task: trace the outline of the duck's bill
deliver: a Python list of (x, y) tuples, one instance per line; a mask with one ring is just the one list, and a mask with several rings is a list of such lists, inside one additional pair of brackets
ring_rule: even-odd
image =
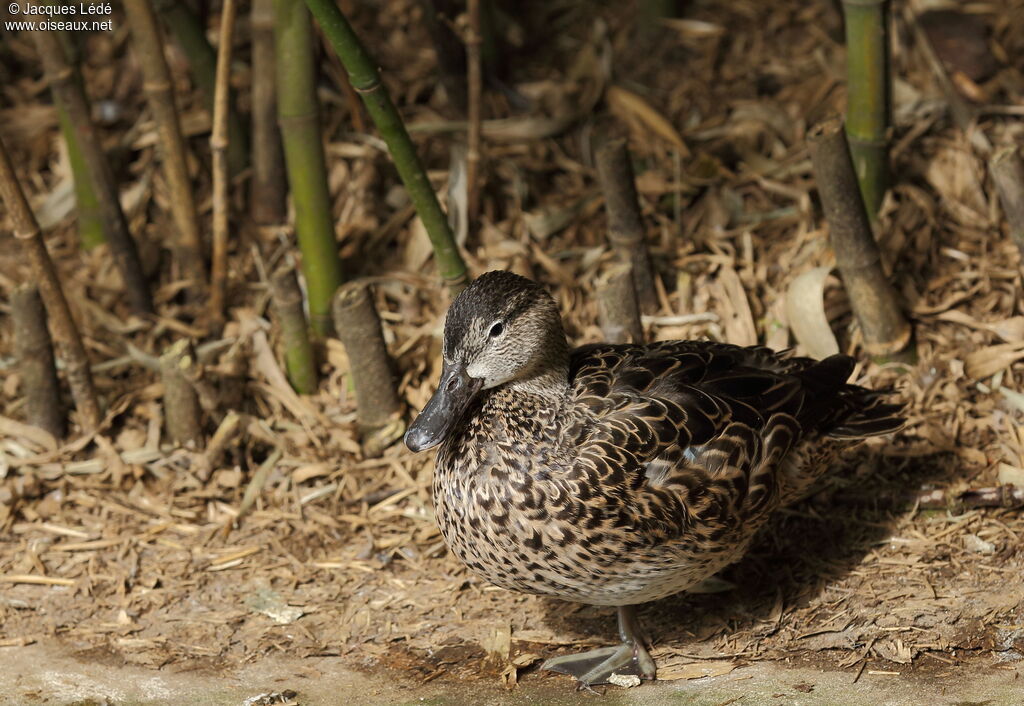
[(436, 446), (448, 437), (482, 386), (482, 380), (468, 376), (464, 365), (451, 365), (445, 364), (437, 390), (408, 429), (403, 440), (409, 449), (415, 452), (427, 450)]

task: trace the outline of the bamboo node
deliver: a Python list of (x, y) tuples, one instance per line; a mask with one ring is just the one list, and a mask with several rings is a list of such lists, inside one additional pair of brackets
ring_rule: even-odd
[(143, 81), (143, 90), (150, 93), (163, 93), (170, 92), (172, 88), (170, 81)]
[(360, 94), (369, 94), (374, 92), (382, 87), (382, 81), (378, 78), (375, 79), (365, 86), (357, 86), (353, 83), (353, 89)]

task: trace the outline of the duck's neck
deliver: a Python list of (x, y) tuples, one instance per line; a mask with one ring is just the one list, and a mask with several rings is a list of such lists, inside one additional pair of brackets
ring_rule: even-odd
[(569, 388), (568, 375), (568, 362), (563, 365), (553, 366), (547, 366), (534, 375), (516, 379), (507, 383), (507, 387), (515, 392), (533, 395), (550, 399), (561, 399), (567, 394)]
[(510, 389), (521, 393), (534, 395), (549, 399), (560, 399), (565, 397), (569, 388), (569, 350), (568, 343), (560, 329), (557, 336), (552, 336), (552, 342), (546, 347), (544, 356), (538, 360), (529, 373), (516, 378), (507, 384)]

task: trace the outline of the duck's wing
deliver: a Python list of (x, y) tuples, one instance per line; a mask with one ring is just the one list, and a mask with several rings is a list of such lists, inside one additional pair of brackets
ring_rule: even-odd
[(780, 354), (761, 347), (747, 348), (707, 342), (664, 342), (649, 346), (597, 345), (574, 350), (570, 372), (576, 404), (585, 422), (575, 425), (576, 475), (593, 479), (607, 499), (605, 521), (621, 524), (629, 522), (658, 541), (696, 531), (713, 534), (760, 516), (777, 505), (787, 482), (783, 460), (801, 441), (852, 438), (884, 433), (900, 427), (899, 405), (886, 404), (883, 395), (847, 383), (854, 361), (843, 355), (819, 361)]

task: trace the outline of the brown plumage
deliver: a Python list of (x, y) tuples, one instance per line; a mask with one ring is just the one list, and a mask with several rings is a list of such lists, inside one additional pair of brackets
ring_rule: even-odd
[(821, 361), (713, 342), (678, 341), (641, 345), (596, 344), (569, 351), (555, 303), (539, 285), (510, 273), (492, 272), (481, 276), (455, 300), (446, 319), (442, 384), (406, 437), (414, 451), (439, 445), (434, 482), (436, 517), (449, 548), (475, 572), (501, 587), (593, 604), (619, 606), (623, 646), (549, 661), (547, 667), (572, 674), (586, 684), (603, 683), (614, 671), (654, 678), (654, 666), (639, 637), (632, 606), (688, 589), (739, 558), (773, 510), (802, 496), (829, 467), (837, 452), (859, 438), (898, 430), (900, 406), (886, 403), (881, 394), (847, 383), (854, 361), (838, 354)]

